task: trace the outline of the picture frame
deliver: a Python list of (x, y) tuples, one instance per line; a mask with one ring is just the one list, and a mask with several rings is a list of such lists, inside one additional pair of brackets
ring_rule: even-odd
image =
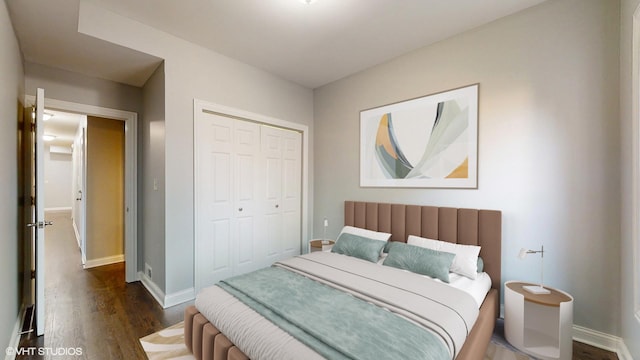
[(360, 116), (360, 187), (456, 188), (477, 188), (478, 148), (478, 103), (479, 83), (467, 86), (361, 111)]

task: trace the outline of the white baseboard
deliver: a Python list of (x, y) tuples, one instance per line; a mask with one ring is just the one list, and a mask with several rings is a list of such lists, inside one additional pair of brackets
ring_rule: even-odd
[[(22, 329), (22, 325), (24, 314), (25, 308), (23, 304), (19, 310), (17, 318), (8, 347), (13, 349), (17, 349), (19, 345), (20, 339), (20, 333)], [(15, 360), (16, 356), (15, 351), (5, 351), (5, 360)]]
[(143, 271), (138, 271), (138, 277), (143, 285), (160, 305), (165, 309), (182, 303), (188, 301), (195, 299), (195, 289), (191, 288), (167, 295), (159, 288), (157, 284), (152, 281)]
[(51, 208), (44, 208), (45, 212), (71, 212), (73, 208), (69, 207), (53, 207)]
[(122, 262), (124, 262), (124, 255), (115, 255), (117, 256), (113, 256), (96, 259), (86, 260), (86, 261), (83, 267), (86, 269), (101, 266), (117, 263)]
[(575, 325), (573, 327), (573, 340), (580, 342), (613, 352), (615, 352), (620, 360), (633, 360), (622, 338), (601, 332)]
[(143, 285), (160, 305), (164, 308), (166, 308), (164, 304), (165, 294), (144, 272), (140, 271), (138, 273), (138, 277)]
[(193, 300), (195, 297), (195, 290), (192, 286), (192, 288), (187, 289), (174, 293), (165, 296), (164, 307), (166, 308), (183, 303), (187, 301)]

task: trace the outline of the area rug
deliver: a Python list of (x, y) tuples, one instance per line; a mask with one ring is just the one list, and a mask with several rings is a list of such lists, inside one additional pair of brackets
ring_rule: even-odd
[(184, 336), (184, 323), (181, 322), (170, 327), (149, 335), (140, 339), (140, 342), (149, 360), (166, 360), (170, 359), (181, 360), (193, 360), (195, 359), (188, 350), (185, 345)]
[[(187, 349), (184, 343), (183, 321), (177, 324), (147, 336), (140, 339), (140, 342), (149, 360), (194, 360), (194, 358)], [(496, 330), (494, 334), (484, 357), (485, 360), (528, 360), (533, 358), (519, 352), (508, 344), (504, 338), (503, 333), (503, 327), (500, 319), (496, 325)]]

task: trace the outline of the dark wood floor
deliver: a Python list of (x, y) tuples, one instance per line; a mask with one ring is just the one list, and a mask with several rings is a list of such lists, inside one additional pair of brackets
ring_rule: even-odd
[(54, 349), (61, 348), (82, 348), (82, 356), (65, 357), (53, 356), (18, 356), (17, 359), (60, 359), (64, 358), (83, 359), (147, 359), (137, 339), (181, 321), (184, 309), (189, 303), (167, 309), (163, 309), (139, 282), (127, 284), (124, 279), (124, 263), (104, 266), (86, 270), (82, 268), (79, 249), (74, 236), (69, 215), (51, 214), (48, 219), (53, 220), (55, 225), (46, 229), (45, 291), (46, 307), (45, 332), (44, 336), (24, 335), (20, 343), (20, 347), (33, 347)]
[[(146, 358), (138, 339), (176, 323), (182, 320), (184, 308), (193, 303), (187, 303), (163, 310), (139, 282), (127, 284), (124, 279), (124, 263), (114, 264), (86, 270), (82, 268), (79, 249), (74, 236), (69, 215), (61, 214), (49, 214), (48, 219), (53, 220), (55, 225), (46, 228), (46, 320), (45, 335), (37, 338), (32, 334), (24, 335), (19, 346), (55, 349), (62, 348), (82, 348), (82, 355), (70, 357), (50, 356), (18, 356), (17, 359), (142, 359)], [(573, 360), (618, 360), (616, 354), (574, 341)]]
[(618, 357), (616, 353), (610, 352), (602, 349), (578, 342), (574, 341), (573, 352), (573, 360), (618, 360)]

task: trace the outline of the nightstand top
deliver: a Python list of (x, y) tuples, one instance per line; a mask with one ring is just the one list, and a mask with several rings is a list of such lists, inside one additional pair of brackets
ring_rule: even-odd
[(559, 290), (546, 286), (543, 287), (552, 292), (549, 294), (533, 294), (523, 289), (523, 286), (539, 285), (530, 283), (514, 281), (505, 282), (505, 286), (512, 290), (524, 296), (525, 300), (542, 305), (546, 306), (559, 307), (562, 302), (570, 302), (573, 300), (571, 296)]
[(334, 245), (335, 243), (335, 241), (334, 240), (326, 239), (327, 240), (315, 239), (317, 240), (312, 240), (309, 242), (311, 247), (316, 248), (321, 248), (323, 247), (323, 243), (321, 242), (325, 241), (329, 243), (325, 243), (324, 246), (330, 245)]

